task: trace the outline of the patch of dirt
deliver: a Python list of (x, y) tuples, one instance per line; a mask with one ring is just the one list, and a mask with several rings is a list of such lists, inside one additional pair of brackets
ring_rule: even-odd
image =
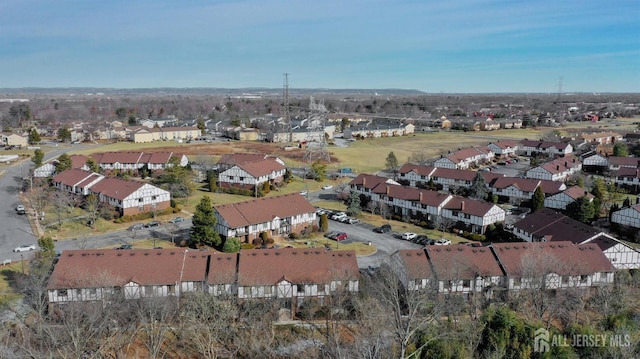
[[(148, 152), (158, 151), (162, 152), (171, 151), (178, 153), (182, 153), (188, 156), (212, 155), (219, 156), (232, 153), (241, 153), (245, 152), (252, 153), (258, 153), (275, 156), (301, 162), (304, 160), (305, 149), (299, 148), (286, 148), (281, 144), (254, 142), (224, 142), (222, 143), (192, 144), (188, 146), (181, 146), (150, 148), (144, 150)], [(331, 155), (330, 159), (332, 163), (336, 163), (341, 162), (335, 157)]]

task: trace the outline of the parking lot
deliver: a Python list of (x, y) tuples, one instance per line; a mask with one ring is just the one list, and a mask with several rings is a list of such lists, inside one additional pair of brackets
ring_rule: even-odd
[(344, 232), (348, 234), (348, 238), (339, 242), (340, 244), (345, 243), (357, 242), (370, 243), (377, 247), (377, 252), (369, 256), (362, 256), (357, 258), (358, 264), (360, 268), (377, 267), (383, 262), (388, 261), (389, 255), (400, 249), (415, 249), (422, 248), (425, 246), (400, 239), (398, 233), (393, 231), (386, 233), (377, 233), (372, 230), (376, 227), (366, 223), (350, 224), (329, 220), (329, 231), (333, 231)]

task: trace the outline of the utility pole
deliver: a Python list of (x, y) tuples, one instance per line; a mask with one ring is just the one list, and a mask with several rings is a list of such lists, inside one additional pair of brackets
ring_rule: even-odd
[(283, 88), (284, 86), (283, 95), (284, 99), (283, 100), (283, 119), (287, 127), (288, 133), (288, 142), (291, 143), (293, 139), (291, 122), (289, 110), (290, 110), (289, 97), (288, 73), (284, 73), (284, 79)]

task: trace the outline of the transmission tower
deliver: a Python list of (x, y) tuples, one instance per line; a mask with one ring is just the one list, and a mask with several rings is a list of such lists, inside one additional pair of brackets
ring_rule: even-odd
[(318, 103), (315, 102), (313, 97), (311, 95), (309, 106), (309, 114), (307, 120), (307, 128), (306, 145), (304, 158), (305, 162), (310, 163), (321, 161), (330, 162), (330, 156), (327, 147), (325, 134), (326, 118), (328, 113), (323, 100)]
[(288, 134), (288, 140), (287, 142), (291, 143), (293, 138), (291, 122), (290, 113), (289, 94), (288, 73), (284, 73), (283, 88), (284, 86), (283, 95), (283, 120), (286, 127), (286, 130)]

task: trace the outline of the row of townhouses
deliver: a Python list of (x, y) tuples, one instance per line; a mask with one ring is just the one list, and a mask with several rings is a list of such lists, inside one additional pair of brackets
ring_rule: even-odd
[(86, 196), (90, 194), (95, 194), (101, 203), (106, 203), (112, 205), (119, 211), (120, 215), (130, 215), (153, 211), (160, 211), (170, 207), (170, 201), (171, 197), (169, 192), (147, 183), (122, 179), (113, 177), (105, 177), (104, 175), (80, 169), (70, 169), (62, 172), (53, 177), (52, 182), (53, 186), (59, 190), (64, 191), (79, 196)]
[(217, 164), (218, 168), (218, 181), (220, 187), (234, 187), (248, 189), (254, 189), (267, 182), (271, 184), (276, 184), (282, 182), (284, 178), (286, 170), (284, 162), (280, 158), (260, 154), (244, 153), (239, 153), (235, 154), (226, 154), (221, 157)]
[[(48, 302), (52, 306), (84, 301), (111, 301), (152, 297), (178, 297), (188, 292), (199, 291), (216, 296), (232, 296), (243, 300), (262, 299), (285, 299), (298, 306), (308, 299), (313, 298), (322, 302), (323, 298), (337, 292), (353, 293), (359, 290), (360, 278), (355, 251), (329, 251), (313, 248), (304, 249), (285, 248), (281, 249), (248, 250), (233, 254), (172, 249), (141, 249), (125, 250), (101, 249), (64, 251), (55, 266), (47, 285)], [(504, 243), (481, 247), (459, 245), (426, 247), (418, 250), (400, 250), (391, 255), (392, 265), (402, 283), (410, 290), (434, 290), (442, 294), (461, 294), (480, 293), (489, 299), (496, 294), (527, 289), (540, 289), (585, 288), (613, 284), (615, 269), (596, 244), (574, 244), (566, 241), (549, 243)]]
[(377, 206), (384, 205), (388, 207), (391, 212), (404, 218), (413, 218), (419, 220), (434, 222), (445, 219), (451, 221), (460, 227), (471, 232), (484, 233), (487, 227), (492, 224), (504, 221), (506, 213), (503, 209), (492, 203), (419, 188), (403, 186), (393, 180), (383, 177), (365, 174), (360, 174), (349, 183), (349, 188), (367, 199), (367, 201), (373, 203)]
[(613, 284), (615, 269), (596, 244), (584, 244), (576, 245), (567, 241), (550, 243), (495, 243), (485, 247), (471, 247), (464, 245), (436, 246), (428, 246), (422, 249), (400, 250), (393, 254), (392, 266), (406, 287), (415, 290), (434, 289), (443, 294), (460, 294), (481, 293), (488, 299), (503, 293), (515, 292), (526, 289), (547, 290), (570, 288), (585, 288)]
[[(106, 172), (116, 170), (129, 170), (136, 171), (146, 167), (147, 169), (152, 171), (163, 170), (168, 167), (172, 166), (171, 158), (177, 158), (177, 163), (184, 168), (189, 162), (188, 157), (183, 154), (171, 152), (158, 152), (123, 151), (117, 152), (96, 153), (89, 156), (81, 155), (70, 155), (73, 169), (80, 169), (89, 170), (87, 163), (88, 159), (93, 159), (101, 170)], [(49, 177), (55, 174), (57, 161), (56, 159), (39, 167), (34, 170), (34, 177), (40, 178)]]
[[(614, 266), (618, 269), (640, 269), (640, 252), (635, 248), (594, 227), (573, 219), (550, 208), (544, 208), (529, 215), (513, 224), (512, 233), (518, 238), (526, 242), (544, 242), (569, 241), (575, 244), (581, 244), (592, 243), (597, 245)], [(635, 221), (640, 228), (640, 205), (636, 205), (635, 212), (633, 207), (624, 209), (613, 214), (612, 221), (617, 221), (629, 224)]]

